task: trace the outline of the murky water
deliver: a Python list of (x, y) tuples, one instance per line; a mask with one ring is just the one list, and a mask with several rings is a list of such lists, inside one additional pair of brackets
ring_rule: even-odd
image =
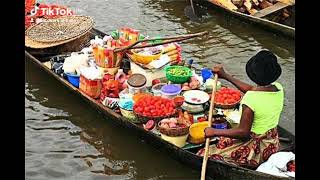
[[(104, 119), (76, 96), (72, 94), (56, 81), (45, 73), (39, 70), (33, 65), (26, 62), (26, 79), (25, 102), (26, 124), (25, 129), (26, 151), (25, 155), (26, 165), (26, 179), (53, 179), (57, 178), (64, 179), (195, 179), (199, 178), (199, 173), (163, 154), (142, 141), (133, 133), (114, 124)], [(95, 23), (95, 27), (105, 32), (109, 32), (123, 26), (133, 27), (148, 35), (173, 35), (203, 31), (209, 31), (208, 38), (201, 40), (194, 40), (182, 43), (184, 58), (192, 58), (201, 64), (209, 67), (217, 63), (223, 63), (227, 71), (239, 78), (250, 82), (245, 73), (244, 67), (247, 60), (259, 50), (265, 48), (274, 52), (278, 57), (283, 69), (283, 74), (279, 80), (284, 86), (286, 95), (284, 111), (280, 124), (294, 133), (295, 113), (295, 46), (294, 41), (275, 36), (271, 33), (229, 17), (209, 8), (204, 15), (200, 22), (192, 22), (184, 15), (184, 9), (188, 3), (184, 1), (154, 0), (88, 0), (84, 1), (76, 0), (47, 1), (66, 5), (75, 9), (81, 14), (93, 16)]]

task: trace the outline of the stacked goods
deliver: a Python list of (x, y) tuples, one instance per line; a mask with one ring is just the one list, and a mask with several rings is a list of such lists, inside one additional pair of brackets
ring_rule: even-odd
[(179, 64), (182, 60), (181, 50), (181, 46), (176, 43), (170, 43), (172, 44), (167, 44), (163, 45), (163, 52), (164, 56), (165, 54), (169, 56), (170, 60), (171, 63), (172, 61), (172, 64)]
[(269, 7), (272, 6), (278, 2), (282, 2), (286, 4), (290, 4), (292, 3), (286, 0), (231, 0), (231, 1), (237, 8), (238, 9), (233, 9), (246, 14), (253, 15), (259, 11), (261, 10)]
[[(295, 3), (291, 0), (212, 0), (211, 2), (218, 5), (230, 10), (239, 12), (251, 15), (253, 15), (259, 11), (261, 10), (269, 7), (272, 6), (278, 2), (282, 2), (282, 3), (290, 5)], [(288, 12), (284, 9), (282, 12), (282, 16), (287, 17), (289, 16)]]
[(65, 58), (62, 69), (66, 73), (74, 74), (78, 74), (79, 76), (80, 72), (79, 69), (82, 67), (87, 67), (89, 66), (88, 63), (89, 58), (87, 54), (70, 54), (72, 55), (66, 58)]
[(96, 99), (100, 97), (101, 90), (102, 86), (102, 75), (100, 72), (100, 71), (93, 67), (84, 67), (80, 69), (80, 84), (79, 89), (89, 96)]
[(215, 103), (216, 107), (225, 108), (233, 108), (240, 102), (241, 98), (241, 92), (238, 90), (237, 90), (230, 88), (223, 87), (218, 91), (216, 92), (215, 97)]
[[(120, 43), (116, 40), (110, 39), (112, 38), (107, 39), (107, 41), (103, 41), (103, 40), (97, 37), (93, 40), (91, 41), (91, 45), (96, 64), (101, 68), (114, 68), (118, 69), (122, 60), (123, 56), (123, 54), (122, 52), (114, 53), (114, 50), (117, 48), (121, 47)], [(115, 74), (117, 72), (115, 71), (111, 74)]]
[(119, 30), (115, 31), (111, 33), (111, 36), (106, 36), (102, 39), (98, 38), (98, 37), (93, 41), (91, 41), (91, 45), (96, 63), (102, 70), (112, 74), (115, 74), (116, 72), (119, 68), (124, 55), (124, 52), (114, 52), (115, 50), (116, 49), (124, 47), (129, 45), (137, 41), (141, 36), (139, 32), (133, 29), (129, 28), (122, 28)]

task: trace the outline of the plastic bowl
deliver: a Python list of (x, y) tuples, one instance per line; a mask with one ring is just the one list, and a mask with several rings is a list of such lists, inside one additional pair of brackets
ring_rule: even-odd
[(153, 61), (159, 59), (163, 52), (162, 50), (160, 53), (153, 55), (145, 55), (134, 52), (134, 50), (131, 50), (132, 55), (131, 56), (132, 59), (137, 62), (144, 64), (148, 64)]
[[(183, 66), (170, 66), (166, 68), (165, 67), (166, 78), (170, 81), (177, 84), (181, 84), (186, 82), (190, 79), (192, 75), (192, 71), (188, 68)], [(187, 75), (182, 75), (184, 76), (175, 75), (168, 72), (172, 69), (182, 69), (187, 71)]]
[(152, 86), (152, 92), (154, 96), (161, 96), (162, 94), (161, 93), (161, 89), (164, 85), (168, 85), (165, 83), (157, 83), (159, 84), (154, 84), (156, 85)]
[(79, 88), (80, 79), (80, 75), (73, 74), (69, 73), (65, 73), (66, 77), (67, 75), (68, 82), (69, 82), (75, 87)]

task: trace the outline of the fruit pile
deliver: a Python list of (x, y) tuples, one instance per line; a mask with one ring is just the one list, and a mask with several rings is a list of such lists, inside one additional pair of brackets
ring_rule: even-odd
[(190, 121), (185, 121), (184, 119), (176, 118), (169, 118), (161, 120), (159, 125), (161, 125), (159, 126), (166, 129), (175, 128), (182, 128), (189, 127), (191, 125)]
[(228, 105), (233, 104), (234, 104), (240, 101), (241, 97), (241, 95), (240, 91), (230, 88), (223, 87), (218, 91), (216, 92), (215, 97), (215, 103), (220, 104)]
[(175, 105), (173, 100), (160, 97), (161, 96), (147, 96), (143, 98), (138, 100), (139, 101), (135, 103), (133, 109), (136, 114), (146, 117), (156, 117), (169, 116), (176, 113)]

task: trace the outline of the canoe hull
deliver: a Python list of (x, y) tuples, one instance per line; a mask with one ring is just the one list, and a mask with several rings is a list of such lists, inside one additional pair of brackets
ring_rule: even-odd
[[(146, 131), (141, 127), (127, 120), (119, 114), (114, 112), (100, 103), (96, 100), (91, 98), (69, 83), (69, 82), (57, 75), (47, 67), (37, 58), (27, 51), (25, 51), (25, 60), (31, 61), (33, 63), (41, 69), (53, 77), (65, 86), (72, 92), (78, 95), (97, 111), (104, 118), (109, 121), (115, 122), (121, 126), (129, 129), (139, 137), (143, 139), (148, 143), (177, 160), (192, 167), (200, 172), (202, 163), (202, 157), (200, 157), (191, 152), (173, 145), (170, 143), (162, 139), (158, 136), (150, 132)], [(219, 179), (242, 180), (253, 180), (257, 179), (261, 180), (268, 179), (274, 180), (287, 179), (293, 179), (291, 178), (282, 178), (263, 173), (258, 172), (240, 167), (234, 166), (221, 162), (209, 159), (207, 166), (207, 179)], [(284, 129), (279, 127), (279, 134), (283, 137), (288, 138), (294, 141), (294, 136), (288, 132)], [(93, 37), (95, 35), (104, 36), (105, 33), (95, 29), (91, 32)]]
[[(209, 3), (211, 6), (217, 10), (221, 11), (221, 12), (229, 14), (233, 16), (241, 19), (249, 23), (253, 24), (270, 31), (275, 33), (279, 33), (282, 35), (291, 39), (295, 39), (295, 28), (278, 23), (262, 18), (260, 18), (252, 16), (235, 11), (232, 11), (213, 3), (208, 0), (206, 0), (206, 3)], [(197, 0), (200, 1), (201, 3), (201, 0)]]

